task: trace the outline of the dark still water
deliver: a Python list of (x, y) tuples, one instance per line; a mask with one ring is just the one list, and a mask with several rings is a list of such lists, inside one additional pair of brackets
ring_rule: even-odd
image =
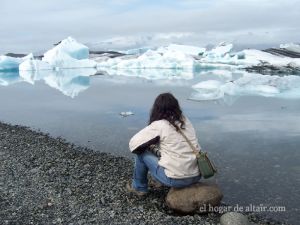
[[(195, 126), (202, 148), (208, 151), (219, 169), (218, 181), (224, 193), (224, 202), (233, 205), (238, 204), (245, 207), (251, 204), (255, 206), (265, 205), (270, 210), (274, 210), (280, 206), (285, 207), (285, 212), (264, 212), (270, 217), (296, 224), (300, 219), (299, 207), (300, 191), (300, 107), (299, 100), (293, 100), (263, 97), (248, 96), (229, 98), (218, 101), (194, 101), (188, 100), (193, 92), (191, 85), (195, 84), (199, 78), (183, 80), (178, 79), (160, 80), (148, 80), (141, 78), (119, 76), (101, 75), (89, 77), (79, 72), (79, 76), (71, 77), (67, 74), (41, 81), (33, 81), (29, 79), (25, 82), (15, 73), (0, 73), (0, 121), (28, 126), (49, 133), (54, 137), (61, 136), (71, 142), (94, 149), (128, 157), (132, 157), (128, 149), (128, 142), (131, 136), (146, 125), (150, 109), (155, 98), (159, 93), (169, 91), (173, 93), (179, 100), (184, 112), (188, 116)], [(132, 111), (134, 115), (126, 117), (120, 116), (120, 112)]]

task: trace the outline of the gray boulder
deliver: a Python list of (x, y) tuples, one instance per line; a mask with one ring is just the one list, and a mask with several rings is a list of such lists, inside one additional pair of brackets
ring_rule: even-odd
[(249, 222), (246, 216), (240, 213), (236, 212), (230, 212), (223, 214), (220, 219), (220, 224), (223, 225), (249, 225)]
[(222, 192), (216, 184), (202, 183), (198, 183), (185, 188), (171, 188), (166, 198), (166, 202), (169, 208), (173, 209), (175, 211), (182, 213), (205, 212), (209, 210), (209, 206), (213, 207), (219, 205), (221, 200), (223, 196)]

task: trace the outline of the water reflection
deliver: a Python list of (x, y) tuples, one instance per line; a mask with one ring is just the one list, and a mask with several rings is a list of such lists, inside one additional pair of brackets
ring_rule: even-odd
[(43, 81), (49, 86), (58, 90), (63, 94), (72, 98), (76, 97), (79, 93), (84, 91), (89, 88), (90, 84), (90, 76), (93, 75), (97, 72), (96, 69), (90, 68), (88, 69), (77, 69), (53, 70), (27, 71), (11, 72), (0, 73), (0, 85), (5, 86), (11, 85), (18, 82), (25, 82), (34, 85), (36, 81)]
[(106, 80), (113, 83), (132, 83), (130, 82), (138, 83), (142, 81), (145, 82), (152, 82), (158, 85), (177, 86), (191, 86), (194, 81), (194, 74), (193, 70), (173, 69), (150, 69), (116, 70), (112, 70), (98, 71), (93, 68), (83, 68), (81, 69), (73, 69), (51, 70), (39, 70), (12, 72), (0, 73), (0, 85), (7, 86), (17, 82), (25, 82), (33, 85), (38, 81), (44, 81), (49, 86), (58, 90), (65, 95), (74, 98), (80, 93), (88, 89), (90, 85), (90, 76), (97, 74), (105, 75)]
[(110, 82), (119, 83), (129, 83), (136, 82), (137, 85), (142, 79), (145, 82), (152, 82), (157, 85), (170, 86), (183, 86), (190, 90), (189, 99), (197, 101), (214, 101), (220, 104), (233, 105), (240, 96), (253, 96), (276, 97), (290, 99), (296, 99), (300, 98), (300, 77), (291, 75), (283, 77), (257, 74), (251, 74), (247, 72), (231, 68), (221, 69), (212, 68), (194, 69), (117, 69), (105, 68), (105, 70), (101, 70), (93, 68), (83, 68), (81, 69), (44, 70), (11, 72), (0, 73), (0, 85), (5, 86), (19, 82), (26, 82), (34, 85), (36, 81), (43, 81), (50, 87), (58, 90), (65, 95), (74, 98), (90, 87), (90, 75), (100, 74), (109, 77)]
[(189, 80), (193, 79), (195, 75), (195, 71), (192, 69), (153, 69), (149, 68), (145, 69), (108, 69), (106, 68), (105, 70), (101, 71), (103, 74), (115, 76), (116, 76), (137, 77), (142, 78), (149, 80)]
[(0, 86), (8, 86), (22, 81), (22, 80), (19, 75), (18, 71), (14, 71), (10, 72), (0, 72)]

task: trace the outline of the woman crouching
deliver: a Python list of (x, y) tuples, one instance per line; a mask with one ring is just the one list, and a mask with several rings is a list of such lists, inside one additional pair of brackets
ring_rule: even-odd
[[(127, 190), (141, 196), (147, 194), (148, 190), (148, 180), (147, 175), (149, 171), (154, 180), (168, 187), (182, 188), (198, 182), (201, 177), (198, 167), (195, 153), (189, 144), (193, 144), (199, 151), (200, 147), (193, 126), (186, 116), (183, 115), (177, 99), (171, 93), (163, 93), (156, 98), (150, 115), (149, 125), (140, 131), (132, 137), (129, 143), (129, 147), (131, 152), (136, 154), (133, 178), (131, 182), (127, 184)], [(148, 146), (157, 145), (159, 150), (158, 154), (154, 154)]]

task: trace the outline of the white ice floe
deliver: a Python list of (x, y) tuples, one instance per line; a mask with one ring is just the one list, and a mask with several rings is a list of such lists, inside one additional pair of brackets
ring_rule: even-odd
[[(238, 52), (233, 52), (233, 45), (231, 44), (222, 43), (217, 46), (211, 50), (203, 53), (202, 57), (199, 58), (198, 61), (200, 64), (215, 65), (215, 67), (219, 67), (221, 65), (231, 65), (236, 67), (242, 69), (246, 67), (257, 66), (264, 66), (285, 67), (296, 67), (296, 68), (300, 67), (300, 58), (293, 58), (282, 56), (274, 55), (270, 53), (259, 50), (253, 49), (246, 49), (242, 51)], [(300, 49), (299, 45), (293, 44), (289, 44), (285, 45), (281, 45), (280, 47), (290, 50), (296, 51)]]
[[(207, 80), (209, 81), (204, 81), (192, 86), (193, 88), (194, 89), (198, 91), (196, 94), (196, 99), (199, 100), (212, 100), (219, 99), (223, 97), (224, 97), (224, 92), (221, 87), (222, 87), (222, 83), (220, 81), (214, 80)], [(195, 100), (195, 95), (194, 98)]]
[[(185, 69), (183, 68), (199, 67), (199, 68), (211, 66), (217, 68), (224, 65), (233, 66), (240, 69), (244, 69), (245, 67), (260, 66), (271, 66), (283, 68), (286, 67), (300, 68), (300, 58), (292, 58), (284, 56), (274, 55), (270, 53), (254, 49), (246, 49), (242, 51), (236, 52), (233, 51), (233, 44), (224, 42), (209, 50), (202, 48), (193, 46), (172, 44), (164, 47), (160, 47), (154, 50), (149, 50), (144, 53), (131, 58), (126, 58), (122, 57), (111, 59), (106, 59), (99, 62), (98, 67), (107, 67), (120, 69), (161, 68), (166, 68), (171, 69), (178, 68)], [(286, 45), (281, 45), (281, 47), (297, 52), (300, 48), (300, 46), (296, 44), (288, 44)]]
[(171, 44), (166, 47), (160, 48), (159, 47), (158, 52), (161, 48), (162, 49), (164, 53), (165, 50), (172, 51), (176, 51), (189, 55), (199, 55), (203, 54), (206, 50), (206, 48), (199, 47), (188, 45)]
[(52, 70), (54, 69), (51, 65), (46, 62), (39, 60), (33, 59), (29, 59), (23, 62), (19, 65), (19, 70), (22, 71), (31, 71), (48, 70)]
[(47, 59), (47, 62), (43, 57), (42, 61), (49, 63), (53, 68), (65, 69), (83, 68), (93, 68), (97, 66), (97, 64), (95, 61), (87, 59), (80, 59), (82, 60), (75, 59), (63, 52), (59, 52), (56, 56), (51, 59), (52, 60)]
[(192, 55), (199, 55), (203, 54), (206, 50), (206, 48), (199, 47), (195, 46), (187, 45), (174, 44), (170, 44), (170, 45), (163, 47), (158, 48), (144, 47), (120, 51), (122, 53), (129, 54), (140, 55), (150, 50), (161, 52), (163, 53), (164, 52), (167, 50), (172, 51), (177, 51), (181, 52), (185, 54)]
[(130, 111), (126, 111), (128, 112), (120, 112), (120, 114), (122, 117), (126, 117), (134, 115), (134, 113)]
[(204, 52), (203, 56), (209, 58), (221, 58), (225, 57), (231, 52), (233, 48), (233, 44), (224, 42), (221, 43), (209, 51)]
[(184, 53), (180, 51), (173, 49), (168, 49), (167, 47), (163, 47), (156, 50), (149, 50), (139, 56), (132, 58), (114, 58), (106, 60), (98, 63), (98, 68), (102, 69), (103, 68), (128, 69), (144, 69), (148, 68), (171, 69), (176, 69), (193, 68), (195, 60), (192, 56)]
[(281, 56), (274, 55), (269, 53), (258, 50), (252, 49), (248, 49), (250, 50), (245, 50), (241, 51), (244, 53), (244, 58), (236, 61), (238, 64), (250, 66), (253, 65), (258, 65), (262, 64), (266, 65), (270, 65), (278, 67), (291, 66), (296, 67), (300, 67), (300, 58), (293, 58)]
[(11, 70), (18, 70), (20, 64), (26, 60), (30, 59), (34, 58), (33, 57), (32, 53), (31, 53), (27, 55), (28, 56), (17, 58), (19, 57), (14, 57), (6, 56), (4, 55), (0, 56), (0, 71)]
[(253, 74), (246, 73), (241, 77), (232, 81), (223, 82), (212, 80), (204, 81), (192, 86), (196, 91), (191, 98), (197, 100), (214, 100), (222, 98), (226, 95), (232, 96), (251, 95), (270, 97), (291, 98), (300, 98), (300, 77), (291, 75), (282, 77), (278, 76), (271, 76), (267, 75)]
[(150, 47), (140, 47), (142, 48), (137, 48), (125, 50), (118, 51), (118, 52), (131, 55), (138, 55), (142, 54), (151, 49), (154, 49)]
[(286, 44), (281, 44), (280, 47), (281, 48), (291, 51), (295, 52), (300, 53), (300, 44), (290, 43)]

